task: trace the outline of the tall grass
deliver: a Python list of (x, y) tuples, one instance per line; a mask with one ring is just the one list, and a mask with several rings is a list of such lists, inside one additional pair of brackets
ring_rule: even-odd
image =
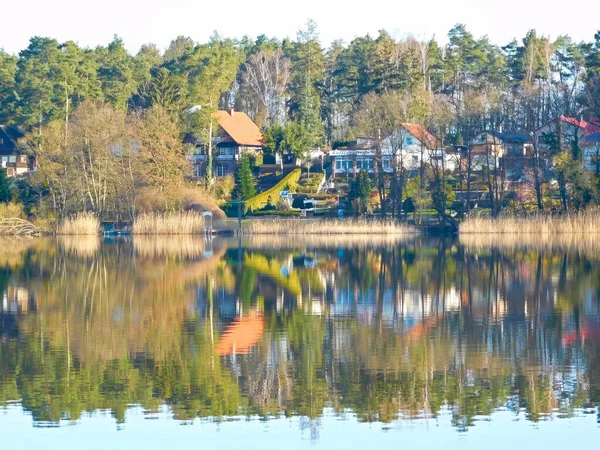
[(498, 218), (484, 217), (471, 217), (460, 224), (460, 234), (498, 234), (515, 235), (528, 234), (540, 236), (559, 234), (577, 234), (600, 233), (600, 210), (594, 209), (577, 213), (560, 216), (539, 215), (528, 217), (502, 217)]
[(166, 235), (189, 234), (197, 234), (203, 232), (204, 228), (204, 222), (203, 218), (199, 213), (193, 212), (181, 212), (159, 213), (148, 213), (140, 214), (135, 220), (133, 226), (133, 234), (142, 235)]
[(65, 218), (60, 222), (57, 230), (57, 234), (62, 235), (99, 235), (101, 227), (100, 221), (96, 216), (89, 212), (84, 212)]
[(415, 228), (392, 221), (380, 220), (350, 219), (279, 219), (255, 219), (249, 220), (245, 227), (244, 232), (251, 234), (301, 235), (338, 235), (342, 234), (365, 235), (391, 235), (408, 234), (417, 233)]

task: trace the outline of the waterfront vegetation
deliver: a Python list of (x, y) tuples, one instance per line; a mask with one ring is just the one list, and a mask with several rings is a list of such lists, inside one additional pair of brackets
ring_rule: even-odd
[(391, 220), (339, 219), (289, 219), (276, 218), (272, 219), (254, 219), (246, 221), (243, 228), (244, 232), (251, 234), (305, 235), (337, 235), (341, 234), (378, 235), (413, 234), (417, 232), (416, 228)]
[(529, 234), (538, 238), (563, 234), (587, 235), (600, 233), (600, 209), (595, 208), (569, 214), (555, 215), (533, 214), (527, 217), (503, 216), (496, 218), (488, 216), (470, 216), (460, 224), (460, 234), (489, 234), (518, 235)]
[(133, 227), (132, 231), (134, 235), (169, 235), (178, 234), (182, 235), (189, 234), (201, 234), (204, 230), (204, 220), (201, 214), (193, 212), (178, 211), (180, 212), (154, 213), (146, 213), (138, 215), (133, 222)]
[(89, 212), (87, 213), (79, 213), (73, 216), (66, 217), (62, 219), (58, 227), (57, 232), (58, 235), (99, 235), (101, 230), (100, 221), (96, 216)]

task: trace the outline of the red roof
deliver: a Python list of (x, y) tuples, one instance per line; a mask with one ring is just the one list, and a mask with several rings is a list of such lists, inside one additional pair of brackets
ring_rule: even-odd
[(441, 142), (434, 136), (422, 126), (418, 124), (408, 123), (402, 123), (401, 126), (406, 129), (409, 133), (415, 137), (430, 149), (437, 149), (441, 147)]
[(597, 133), (600, 133), (600, 121), (598, 120), (592, 120), (587, 123), (587, 124), (585, 132), (585, 135), (589, 135)]
[(213, 116), (217, 121), (220, 127), (239, 145), (258, 146), (262, 146), (263, 140), (263, 135), (260, 129), (252, 120), (249, 116), (242, 112), (230, 110), (231, 111), (218, 111), (213, 114)]
[(588, 126), (588, 122), (584, 121), (580, 121), (575, 118), (572, 117), (560, 116), (560, 120), (565, 123), (567, 123), (584, 129)]

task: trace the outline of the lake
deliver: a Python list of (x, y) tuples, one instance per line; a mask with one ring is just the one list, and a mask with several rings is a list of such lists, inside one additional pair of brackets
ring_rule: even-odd
[(201, 448), (306, 449), (419, 448), (504, 448), (508, 445), (549, 449), (593, 443), (600, 435), (600, 248), (593, 239), (583, 242), (567, 240), (518, 242), (496, 237), (455, 239), (359, 237), (264, 237), (207, 240), (185, 237), (100, 240), (86, 237), (0, 240), (0, 441), (6, 449), (158, 448), (195, 445)]

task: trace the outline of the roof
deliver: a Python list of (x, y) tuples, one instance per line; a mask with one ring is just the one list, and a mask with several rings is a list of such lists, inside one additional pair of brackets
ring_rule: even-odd
[(586, 130), (586, 135), (590, 135), (600, 133), (600, 121), (598, 120), (591, 120), (587, 123)]
[(600, 132), (595, 133), (589, 134), (582, 138), (582, 142), (587, 143), (592, 143), (592, 144), (600, 142)]
[(14, 126), (6, 126), (0, 125), (0, 151), (4, 154), (13, 154), (17, 149), (17, 141), (25, 135), (18, 127)]
[(575, 118), (571, 117), (564, 116), (560, 116), (560, 120), (565, 123), (570, 124), (576, 126), (580, 128), (586, 128), (588, 124), (586, 121), (580, 121)]
[(408, 123), (401, 123), (401, 126), (406, 129), (409, 133), (415, 137), (429, 149), (436, 149), (441, 147), (441, 142), (434, 136), (422, 126), (418, 124)]
[(230, 110), (232, 111), (217, 111), (212, 115), (217, 121), (219, 125), (238, 145), (259, 146), (263, 146), (263, 134), (259, 128), (246, 113), (241, 112)]
[(507, 131), (498, 133), (498, 137), (506, 143), (528, 143), (533, 141), (529, 133), (522, 131)]

